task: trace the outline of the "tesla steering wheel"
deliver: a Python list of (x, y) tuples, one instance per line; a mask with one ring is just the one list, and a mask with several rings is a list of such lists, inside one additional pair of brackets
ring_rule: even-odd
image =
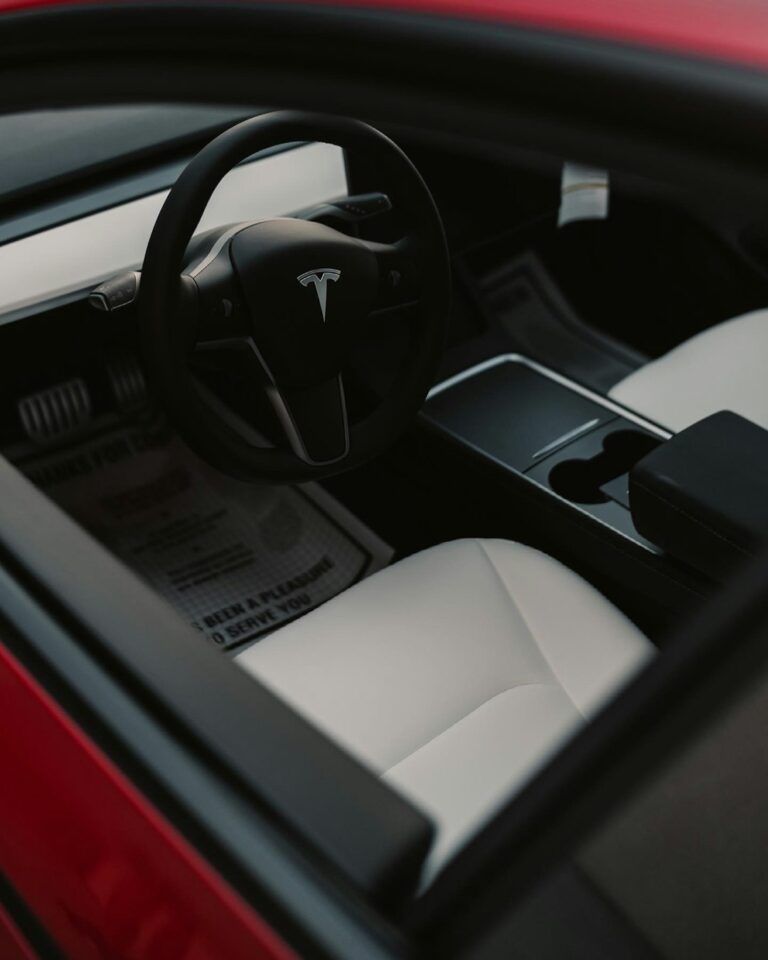
[[(279, 111), (242, 122), (214, 139), (190, 162), (171, 190), (155, 224), (145, 255), (139, 297), (139, 323), (148, 370), (173, 422), (189, 445), (211, 464), (242, 479), (307, 480), (350, 469), (384, 450), (413, 420), (431, 387), (441, 351), (450, 297), (450, 268), (442, 224), (430, 192), (412, 163), (394, 143), (370, 125), (348, 119)], [(239, 224), (221, 232), (200, 260), (183, 272), (189, 242), (216, 185), (233, 166), (264, 148), (304, 141), (325, 141), (368, 156), (382, 176), (383, 185), (404, 225), (404, 236), (393, 244), (366, 242), (309, 219), (281, 218)], [(358, 422), (349, 422), (342, 371), (352, 347), (368, 334), (371, 315), (409, 303), (409, 353), (386, 397)], [(272, 406), (284, 438), (276, 447), (264, 447), (205, 392), (189, 366), (197, 348), (226, 343), (241, 349)]]

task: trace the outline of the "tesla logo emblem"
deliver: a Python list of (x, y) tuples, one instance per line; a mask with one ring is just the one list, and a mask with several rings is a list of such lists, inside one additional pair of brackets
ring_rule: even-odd
[(341, 271), (333, 268), (324, 268), (306, 272), (297, 277), (298, 282), (305, 287), (314, 284), (324, 323), (326, 318), (327, 288), (328, 281), (335, 282), (339, 280)]

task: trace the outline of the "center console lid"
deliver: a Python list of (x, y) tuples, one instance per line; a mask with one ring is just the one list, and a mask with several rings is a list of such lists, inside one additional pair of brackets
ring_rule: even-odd
[(629, 473), (629, 500), (635, 526), (641, 534), (677, 559), (716, 579), (727, 577), (742, 563), (768, 546), (768, 431), (731, 412), (719, 412), (680, 432), (640, 460)]

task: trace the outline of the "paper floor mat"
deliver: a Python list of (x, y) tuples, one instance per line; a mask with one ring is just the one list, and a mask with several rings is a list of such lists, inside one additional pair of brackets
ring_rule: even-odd
[(116, 430), (68, 450), (27, 460), (20, 468), (56, 502), (150, 584), (212, 643), (226, 649), (239, 648), (310, 610), (390, 562), (392, 550), (318, 485), (280, 486), (245, 484), (211, 470), (164, 427)]

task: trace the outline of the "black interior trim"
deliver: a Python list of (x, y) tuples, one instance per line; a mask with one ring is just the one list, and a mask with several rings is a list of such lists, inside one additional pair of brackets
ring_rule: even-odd
[(522, 901), (518, 909), (509, 912), (498, 925), (490, 926), (487, 936), (472, 954), (473, 960), (495, 960), (500, 957), (530, 960), (652, 960), (665, 960), (643, 934), (593, 882), (589, 876), (576, 865), (567, 862), (555, 870)]

